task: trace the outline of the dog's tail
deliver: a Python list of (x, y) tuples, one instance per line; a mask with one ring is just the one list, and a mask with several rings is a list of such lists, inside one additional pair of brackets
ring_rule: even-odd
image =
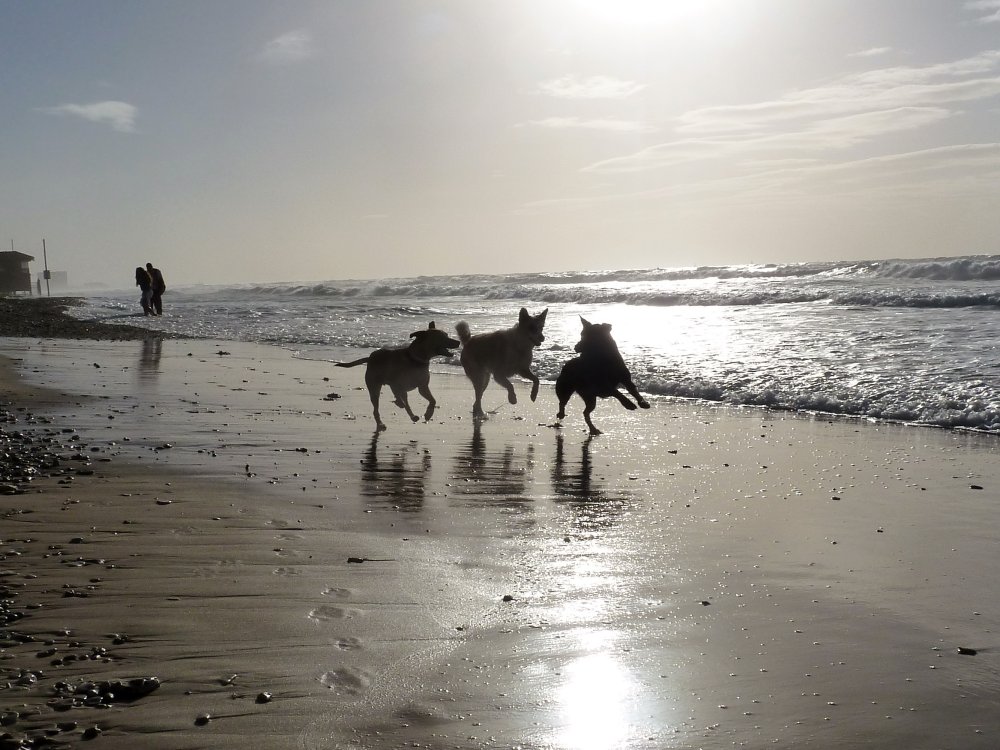
[(469, 326), (466, 321), (461, 321), (456, 326), (456, 331), (463, 345), (467, 343), (471, 338), (471, 331)]
[(341, 363), (335, 363), (335, 366), (347, 368), (356, 366), (368, 362), (369, 357), (365, 357), (351, 362)]

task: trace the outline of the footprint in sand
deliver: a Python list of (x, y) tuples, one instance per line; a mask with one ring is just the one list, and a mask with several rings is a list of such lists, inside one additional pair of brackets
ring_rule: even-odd
[(292, 567), (277, 567), (272, 572), (273, 575), (286, 576), (290, 576), (299, 575), (300, 572), (298, 568)]
[(360, 613), (356, 610), (330, 605), (323, 605), (313, 610), (309, 613), (309, 618), (319, 621), (325, 621), (347, 619), (353, 618)]
[(352, 595), (352, 590), (345, 588), (331, 587), (323, 590), (323, 595), (332, 598), (340, 600), (349, 599)]
[(370, 687), (371, 679), (368, 675), (359, 670), (345, 667), (323, 673), (319, 679), (322, 684), (338, 694), (349, 695), (360, 695)]
[(192, 576), (211, 578), (227, 575), (232, 575), (235, 570), (243, 564), (240, 560), (219, 560), (211, 566), (207, 568), (203, 568), (192, 571)]
[(446, 723), (451, 720), (447, 714), (436, 708), (422, 704), (411, 703), (395, 713), (395, 716), (408, 724), (414, 724), (426, 726), (432, 726)]
[(345, 651), (358, 650), (363, 648), (362, 642), (360, 639), (349, 637), (338, 639), (333, 645), (337, 648)]

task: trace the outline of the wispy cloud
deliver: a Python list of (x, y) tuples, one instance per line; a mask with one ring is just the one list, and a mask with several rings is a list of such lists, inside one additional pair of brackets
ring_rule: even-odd
[(66, 104), (45, 108), (40, 111), (50, 114), (62, 116), (78, 117), (93, 122), (107, 124), (117, 131), (122, 132), (135, 132), (135, 122), (138, 110), (133, 105), (119, 101), (103, 101), (89, 104)]
[(260, 53), (260, 59), (270, 64), (281, 65), (296, 63), (311, 58), (316, 54), (312, 36), (304, 30), (294, 30), (281, 35), (267, 42)]
[[(526, 210), (582, 209), (605, 202), (681, 199), (700, 203), (793, 200), (806, 195), (849, 195), (852, 190), (902, 194), (950, 195), (949, 190), (996, 194), (1000, 184), (1000, 143), (940, 143), (940, 124), (965, 116), (969, 103), (986, 104), (1000, 97), (1000, 50), (990, 50), (965, 58), (926, 66), (888, 66), (837, 77), (818, 85), (789, 91), (776, 98), (742, 104), (705, 107), (683, 113), (674, 120), (674, 138), (583, 167), (581, 172), (606, 178), (661, 171), (661, 187), (633, 192), (623, 180), (620, 191), (608, 192), (609, 182), (601, 194), (531, 203)], [(924, 149), (893, 153), (898, 142), (892, 136), (910, 132), (923, 141)], [(549, 127), (573, 124), (556, 120)], [(988, 0), (999, 7), (1000, 0)]]
[(669, 184), (655, 189), (607, 194), (592, 197), (551, 199), (532, 202), (522, 207), (521, 213), (560, 210), (568, 211), (591, 210), (598, 206), (647, 202), (657, 204), (664, 199), (696, 201), (703, 204), (723, 202), (730, 206), (740, 203), (784, 206), (784, 211), (798, 199), (814, 203), (817, 195), (863, 195), (869, 198), (876, 193), (885, 193), (889, 198), (918, 194), (953, 199), (965, 194), (981, 195), (984, 190), (996, 193), (1000, 184), (1000, 143), (954, 145), (834, 163), (816, 160), (796, 160), (773, 162), (769, 168), (721, 178)]
[(863, 58), (883, 56), (893, 51), (893, 48), (889, 47), (874, 47), (849, 54), (849, 57)]
[(526, 124), (531, 126), (554, 129), (571, 129), (592, 130), (623, 133), (635, 133), (650, 132), (655, 129), (648, 124), (637, 121), (610, 118), (588, 119), (583, 119), (576, 117), (550, 117), (545, 119), (530, 121)]
[(607, 76), (594, 76), (581, 79), (574, 76), (566, 76), (561, 78), (544, 81), (539, 84), (539, 91), (549, 96), (568, 99), (621, 99), (631, 96), (645, 88), (645, 85), (632, 81), (627, 81)]
[(812, 157), (869, 142), (890, 134), (927, 127), (959, 115), (959, 104), (1000, 96), (1000, 51), (987, 51), (975, 56), (941, 64), (918, 67), (887, 67), (836, 78), (821, 86), (792, 91), (779, 98), (746, 104), (715, 106), (688, 111), (677, 118), (675, 130), (679, 138), (585, 167), (584, 172), (625, 173), (667, 168), (692, 161), (726, 158), (738, 167), (741, 159)]
[(694, 161), (725, 158), (730, 159), (748, 158), (758, 160), (769, 155), (777, 159), (787, 159), (796, 152), (810, 151), (819, 153), (849, 148), (889, 134), (918, 129), (950, 118), (955, 114), (948, 109), (937, 107), (909, 107), (852, 114), (847, 116), (817, 120), (799, 129), (745, 138), (684, 139), (652, 146), (627, 156), (605, 160), (586, 167), (584, 171), (606, 173), (626, 173), (660, 169)]
[(971, 0), (965, 3), (965, 8), (970, 10), (987, 13), (978, 18), (977, 22), (983, 24), (1000, 23), (1000, 0)]
[(763, 128), (779, 126), (797, 119), (824, 117), (849, 113), (901, 107), (937, 105), (982, 99), (1000, 94), (1000, 77), (996, 76), (1000, 58), (1000, 51), (994, 50), (954, 62), (920, 67), (896, 67), (879, 69), (841, 77), (821, 86), (793, 92), (775, 100), (742, 105), (709, 107), (691, 111), (680, 116), (678, 128), (681, 132), (720, 133), (750, 132)]

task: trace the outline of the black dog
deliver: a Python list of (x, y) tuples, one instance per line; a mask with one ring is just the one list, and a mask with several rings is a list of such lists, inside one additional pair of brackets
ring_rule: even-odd
[(585, 401), (584, 418), (592, 435), (601, 434), (591, 421), (590, 415), (596, 406), (596, 398), (616, 397), (626, 409), (635, 410), (637, 406), (617, 389), (623, 385), (642, 408), (649, 408), (649, 404), (639, 393), (612, 337), (610, 324), (592, 324), (581, 317), (582, 327), (581, 338), (574, 350), (581, 355), (569, 361), (563, 366), (555, 386), (559, 403), (558, 420), (565, 418), (565, 406), (575, 391)]
[(433, 416), (436, 402), (429, 388), (429, 360), (435, 356), (452, 356), (451, 350), (460, 347), (460, 342), (450, 337), (431, 322), (428, 329), (411, 333), (410, 337), (415, 339), (409, 346), (403, 347), (378, 349), (368, 356), (348, 363), (337, 363), (337, 367), (353, 367), (364, 363), (368, 364), (365, 379), (372, 403), (377, 429), (382, 430), (387, 428), (380, 418), (379, 399), (382, 386), (387, 384), (393, 393), (395, 405), (405, 410), (413, 422), (420, 420), (412, 411), (408, 403), (407, 392), (416, 389), (429, 402), (424, 417), (426, 422)]

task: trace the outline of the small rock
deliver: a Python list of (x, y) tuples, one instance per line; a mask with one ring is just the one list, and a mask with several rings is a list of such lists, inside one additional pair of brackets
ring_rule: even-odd
[(211, 714), (207, 713), (197, 716), (194, 722), (196, 726), (203, 726), (208, 724), (212, 720)]
[(514, 601), (515, 597), (513, 595), (507, 594), (502, 597), (502, 601), (505, 602), (510, 602)]
[(964, 655), (977, 655), (978, 651), (972, 648), (962, 647), (961, 646), (957, 649), (959, 654)]
[(972, 484), (971, 486), (970, 484), (970, 489), (975, 490), (984, 490), (983, 486)]
[(256, 697), (255, 702), (258, 704), (265, 704), (271, 702), (273, 697), (271, 693), (266, 691), (259, 693)]

